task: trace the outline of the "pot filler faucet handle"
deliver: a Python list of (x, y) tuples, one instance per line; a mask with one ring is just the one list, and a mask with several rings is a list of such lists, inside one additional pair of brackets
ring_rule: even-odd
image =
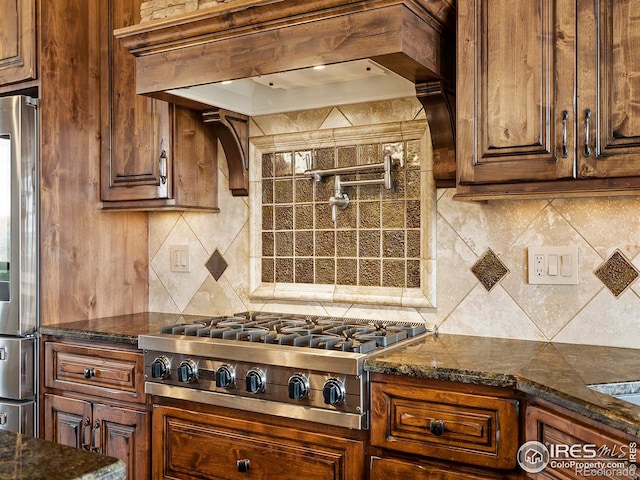
[(347, 208), (349, 204), (349, 198), (345, 192), (343, 194), (340, 181), (340, 175), (335, 175), (334, 180), (334, 196), (330, 197), (329, 203), (332, 207), (332, 220), (335, 226), (337, 222), (337, 207), (343, 210)]

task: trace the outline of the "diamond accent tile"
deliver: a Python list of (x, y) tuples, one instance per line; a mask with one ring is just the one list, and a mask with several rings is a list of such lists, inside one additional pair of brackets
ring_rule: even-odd
[(205, 265), (215, 280), (218, 281), (226, 269), (228, 265), (227, 263), (217, 248), (209, 259)]
[(488, 292), (509, 272), (508, 268), (506, 267), (493, 251), (489, 248), (485, 252), (473, 266), (471, 270), (476, 277)]
[(596, 269), (594, 273), (611, 292), (616, 298), (621, 294), (637, 279), (640, 274), (637, 268), (617, 249), (609, 258)]

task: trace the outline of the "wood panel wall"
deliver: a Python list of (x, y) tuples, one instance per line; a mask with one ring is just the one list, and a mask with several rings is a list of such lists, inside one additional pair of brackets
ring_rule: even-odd
[(107, 0), (58, 0), (54, 2), (41, 0), (38, 4), (40, 45), (39, 55), (41, 175), (40, 206), (40, 319), (43, 326), (85, 319), (146, 311), (148, 303), (148, 218), (146, 213), (101, 212), (99, 200), (100, 174), (100, 24), (108, 13)]

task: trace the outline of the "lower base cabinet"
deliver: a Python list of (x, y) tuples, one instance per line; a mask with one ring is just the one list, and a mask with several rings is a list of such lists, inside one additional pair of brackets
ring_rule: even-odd
[(552, 405), (541, 405), (531, 404), (526, 411), (526, 440), (539, 442), (545, 445), (550, 453), (549, 461), (541, 471), (526, 474), (528, 479), (582, 480), (588, 478), (624, 480), (640, 480), (640, 472), (637, 465), (640, 439), (605, 427), (601, 424)]
[(149, 432), (150, 412), (119, 406), (113, 406), (81, 399), (51, 394), (44, 394), (44, 403), (45, 439), (69, 446), (103, 454), (120, 459), (127, 465), (127, 480), (149, 479), (149, 466), (148, 457), (150, 438)]
[(244, 416), (236, 418), (225, 413), (217, 414), (190, 411), (183, 408), (156, 406), (153, 413), (153, 478), (186, 480), (221, 479), (336, 480), (361, 480), (365, 478), (365, 442), (358, 439), (350, 439), (341, 434), (317, 433), (289, 427), (286, 423), (267, 424)]

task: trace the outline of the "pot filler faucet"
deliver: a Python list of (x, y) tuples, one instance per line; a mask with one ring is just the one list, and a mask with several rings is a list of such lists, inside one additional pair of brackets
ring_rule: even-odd
[[(391, 174), (392, 160), (391, 155), (387, 154), (381, 163), (361, 165), (320, 170), (306, 170), (303, 174), (317, 182), (322, 181), (325, 176), (334, 175), (334, 195), (328, 199), (329, 203), (332, 207), (332, 218), (334, 225), (337, 223), (337, 211), (339, 207), (342, 210), (346, 209), (350, 202), (348, 195), (342, 191), (343, 187), (363, 185), (384, 185), (384, 188), (388, 190), (392, 189), (393, 185)], [(383, 174), (382, 178), (372, 179), (350, 180), (345, 181), (341, 179), (341, 175), (350, 175), (358, 173), (376, 173), (379, 172)]]

